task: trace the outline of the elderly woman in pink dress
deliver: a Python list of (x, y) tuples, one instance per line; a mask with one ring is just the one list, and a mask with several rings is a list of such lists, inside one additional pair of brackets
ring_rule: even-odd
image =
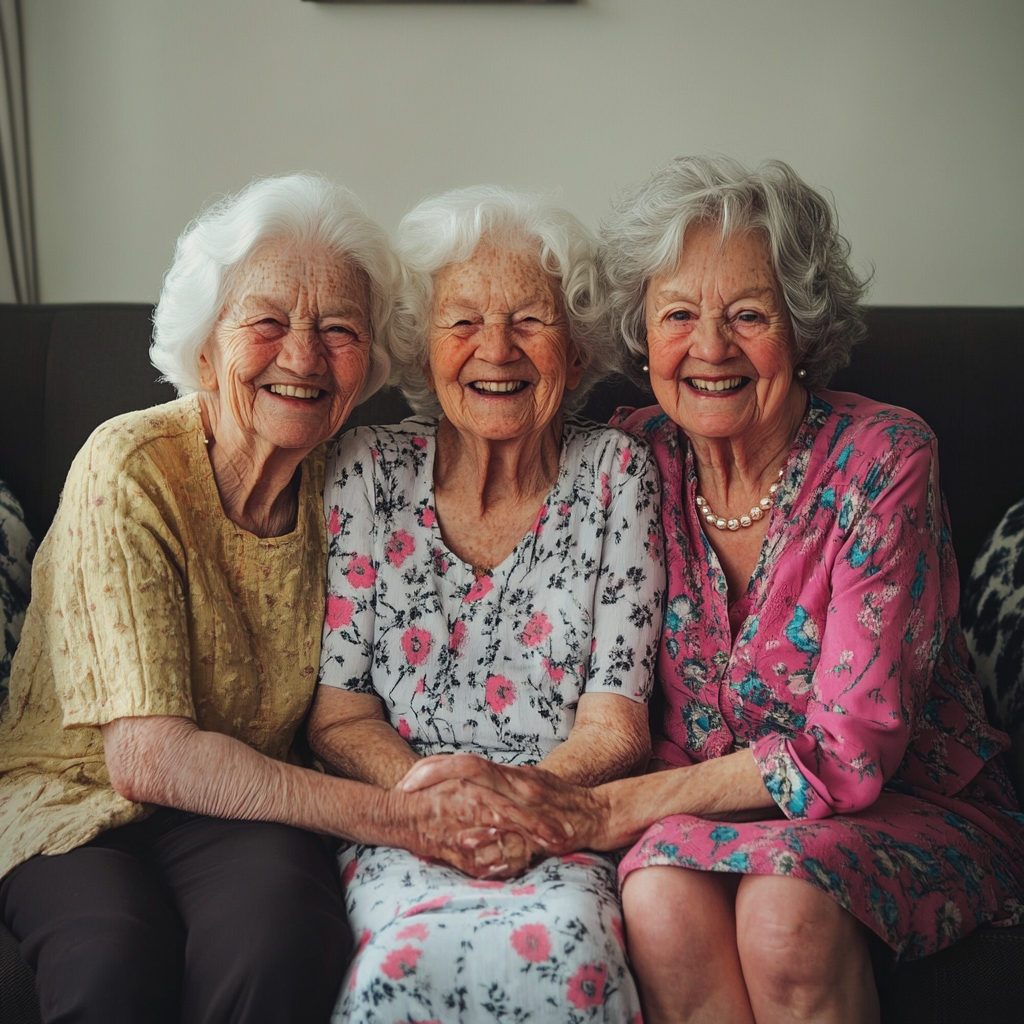
[[(1007, 739), (987, 724), (959, 626), (957, 576), (938, 479), (935, 436), (912, 412), (823, 388), (862, 332), (861, 289), (829, 204), (784, 164), (772, 162), (751, 173), (728, 159), (677, 159), (646, 183), (621, 193), (605, 229), (605, 259), (618, 326), (631, 352), (645, 364), (659, 406), (633, 412), (622, 424), (650, 444), (660, 468), (669, 584), (657, 671), (662, 696), (654, 725), (654, 773), (578, 793), (551, 779), (475, 766), (474, 776), (539, 802), (558, 803), (579, 828), (575, 841), (602, 849), (639, 839), (619, 866), (629, 947), (647, 1021), (878, 1021), (879, 1011), (868, 948), (872, 932), (905, 959), (938, 951), (982, 923), (1014, 923), (1024, 911), (1024, 823), (998, 757)], [(422, 766), (405, 784), (410, 787), (443, 774), (437, 764)]]

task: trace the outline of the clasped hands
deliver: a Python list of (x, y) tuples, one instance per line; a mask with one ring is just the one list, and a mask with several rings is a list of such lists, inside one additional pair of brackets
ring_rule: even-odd
[(540, 768), (498, 765), (474, 754), (465, 753), (430, 756), (416, 763), (395, 787), (395, 792), (412, 798), (417, 805), (418, 853), (440, 859), (476, 878), (515, 878), (539, 858), (599, 847), (608, 809), (598, 791), (576, 786)]

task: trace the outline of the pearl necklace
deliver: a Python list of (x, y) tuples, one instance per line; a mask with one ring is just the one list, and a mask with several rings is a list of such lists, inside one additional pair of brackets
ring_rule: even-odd
[(710, 507), (703, 497), (698, 494), (695, 498), (695, 502), (698, 512), (706, 522), (721, 530), (735, 531), (741, 528), (747, 528), (760, 519), (772, 508), (785, 467), (779, 470), (777, 481), (771, 485), (767, 496), (760, 498), (758, 504), (750, 509), (749, 513), (736, 518), (728, 519), (720, 518)]

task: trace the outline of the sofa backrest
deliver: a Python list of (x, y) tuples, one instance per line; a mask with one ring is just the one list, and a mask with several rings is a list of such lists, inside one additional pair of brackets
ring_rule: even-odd
[[(1024, 496), (1024, 446), (1021, 442), (1024, 400), (1019, 381), (1024, 377), (1024, 309), (874, 307), (868, 312), (869, 338), (855, 351), (852, 365), (838, 375), (831, 387), (855, 392), (914, 410), (929, 423), (940, 439), (941, 482), (950, 507), (954, 542), (963, 580), (982, 542), (1009, 505)], [(152, 307), (141, 303), (32, 306), (0, 305), (0, 360), (2, 387), (0, 402), (0, 475), (22, 501), (31, 530), (40, 539), (54, 516), (62, 484), (72, 459), (94, 427), (113, 415), (167, 401), (175, 395), (171, 386), (159, 384), (148, 358)], [(617, 405), (650, 405), (652, 397), (623, 379), (601, 384), (590, 397), (584, 414), (604, 422)], [(402, 397), (394, 392), (381, 392), (355, 411), (349, 425), (396, 421), (409, 413)]]

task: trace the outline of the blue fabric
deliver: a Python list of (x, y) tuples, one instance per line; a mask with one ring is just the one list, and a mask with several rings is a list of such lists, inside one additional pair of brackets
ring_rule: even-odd
[(35, 543), (25, 524), (21, 505), (4, 482), (0, 481), (0, 619), (3, 629), (3, 642), (0, 646), (0, 703), (6, 698), (12, 658), (18, 643), (25, 614), (29, 602), (31, 562), (35, 551)]

